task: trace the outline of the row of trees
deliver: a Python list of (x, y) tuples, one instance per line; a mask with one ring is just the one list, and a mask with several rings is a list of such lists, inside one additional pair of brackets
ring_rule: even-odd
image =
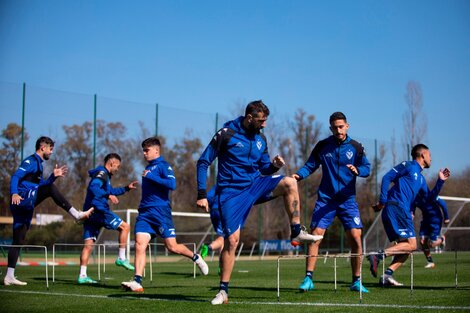
[[(66, 164), (69, 168), (68, 176), (57, 181), (58, 186), (73, 205), (80, 208), (84, 200), (88, 178), (88, 170), (93, 167), (93, 145), (94, 131), (92, 122), (86, 122), (80, 125), (63, 125), (65, 139), (55, 147), (53, 160), (45, 163), (45, 174), (50, 173), (55, 164)], [(324, 131), (322, 126), (314, 115), (299, 109), (285, 126), (273, 116), (265, 133), (272, 151), (279, 151), (287, 163), (282, 172), (289, 175), (301, 167)], [(203, 149), (211, 138), (205, 138), (203, 144), (200, 138), (194, 138), (188, 133), (185, 137), (178, 140), (172, 146), (167, 145), (165, 136), (160, 136), (163, 145), (162, 154), (173, 167), (177, 178), (177, 188), (172, 197), (172, 206), (174, 211), (196, 212), (196, 163)], [(119, 153), (123, 160), (120, 170), (112, 182), (114, 186), (125, 185), (139, 177), (145, 163), (140, 146), (141, 141), (151, 135), (141, 124), (139, 138), (127, 138), (126, 127), (121, 123), (98, 120), (96, 130), (98, 163), (107, 153), (114, 152)], [(243, 236), (245, 242), (256, 241), (260, 238), (272, 239), (279, 238), (288, 238), (289, 229), (281, 198), (256, 208), (258, 214), (252, 213), (247, 222)], [(0, 152), (0, 216), (9, 216), (9, 192), (10, 178), (20, 163), (21, 129), (19, 125), (12, 123), (1, 131), (2, 145)], [(376, 201), (377, 181), (382, 177), (377, 177), (385, 168), (384, 160), (387, 153), (392, 155), (394, 165), (396, 161), (396, 143), (392, 139), (392, 145), (388, 147), (381, 145), (375, 158), (370, 158), (373, 171), (367, 179), (358, 179), (357, 199), (362, 211), (363, 222), (366, 227), (371, 223), (376, 214), (369, 208)], [(410, 82), (407, 87), (406, 99), (408, 108), (404, 115), (405, 133), (411, 135), (403, 140), (403, 145), (412, 145), (422, 140), (426, 133), (425, 121), (423, 117), (421, 90), (418, 83)], [(321, 175), (321, 170), (299, 184), (304, 223), (308, 225), (311, 215)], [(461, 173), (455, 173), (451, 180), (445, 186), (443, 193), (465, 197), (470, 196), (470, 167)], [(140, 198), (140, 193), (138, 189), (121, 198), (121, 202), (114, 209), (137, 208)], [(332, 246), (338, 246), (340, 225), (337, 221), (328, 231), (328, 242)], [(51, 202), (47, 201), (37, 208), (35, 212), (48, 213), (64, 213)], [(201, 231), (205, 227), (191, 221), (184, 225), (184, 231)], [(209, 177), (209, 187), (213, 184), (215, 170), (213, 165)], [(26, 131), (25, 140), (31, 140), (29, 135)]]

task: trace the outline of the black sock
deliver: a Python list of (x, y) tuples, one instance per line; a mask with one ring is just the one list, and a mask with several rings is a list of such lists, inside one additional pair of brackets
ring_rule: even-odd
[(301, 225), (299, 224), (292, 224), (291, 227), (291, 238), (293, 238), (297, 237), (300, 233), (301, 229)]
[(220, 290), (224, 290), (228, 295), (228, 288), (229, 282), (222, 282), (221, 280), (220, 285)]

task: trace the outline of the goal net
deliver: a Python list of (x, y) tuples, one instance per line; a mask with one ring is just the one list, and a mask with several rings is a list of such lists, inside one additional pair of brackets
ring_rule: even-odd
[[(470, 251), (470, 241), (466, 240), (470, 235), (470, 198), (444, 196), (440, 196), (441, 199), (445, 200), (447, 205), (450, 219), (450, 223), (447, 225), (443, 225), (441, 232), (446, 236), (446, 250)], [(378, 212), (373, 222), (363, 237), (363, 247), (364, 253), (385, 249), (389, 244), (383, 225), (381, 218), (381, 212)], [(422, 219), (421, 211), (416, 209), (416, 214), (414, 219), (415, 229), (418, 242), (419, 240), (419, 226)]]

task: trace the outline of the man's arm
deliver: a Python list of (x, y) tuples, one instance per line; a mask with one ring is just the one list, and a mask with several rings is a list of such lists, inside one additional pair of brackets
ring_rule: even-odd
[(144, 170), (142, 174), (142, 177), (144, 177), (156, 183), (157, 184), (162, 186), (170, 190), (175, 190), (176, 188), (176, 178), (174, 174), (173, 169), (167, 164), (164, 165), (159, 167), (160, 170), (158, 172), (154, 171)]
[(387, 202), (387, 199), (389, 187), (392, 182), (402, 176), (407, 172), (407, 162), (402, 162), (394, 167), (388, 172), (383, 176), (381, 184), (381, 192), (379, 202), (372, 206), (375, 212), (382, 210)]
[(315, 146), (306, 162), (296, 173), (292, 175), (292, 177), (299, 181), (303, 179), (304, 179), (310, 175), (316, 170), (318, 169), (321, 164), (320, 152), (323, 141), (321, 141)]

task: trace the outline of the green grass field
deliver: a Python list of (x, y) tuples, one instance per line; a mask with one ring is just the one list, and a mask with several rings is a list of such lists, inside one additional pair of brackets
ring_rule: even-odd
[[(49, 290), (46, 286), (44, 266), (27, 267), (19, 266), (16, 271), (18, 278), (28, 282), (28, 286), (0, 286), (0, 312), (138, 312), (142, 311), (165, 312), (297, 312), (320, 310), (324, 312), (470, 312), (470, 253), (458, 253), (458, 285), (456, 289), (455, 279), (454, 252), (434, 256), (437, 267), (431, 270), (423, 268), (425, 263), (424, 255), (414, 254), (414, 289), (410, 291), (410, 261), (396, 273), (395, 278), (406, 285), (400, 288), (383, 288), (378, 286), (378, 279), (371, 276), (367, 264), (363, 266), (364, 276), (363, 282), (370, 292), (360, 301), (358, 293), (349, 291), (351, 276), (350, 267), (347, 259), (337, 258), (337, 291), (334, 287), (334, 259), (319, 260), (315, 276), (315, 290), (308, 293), (300, 293), (297, 288), (304, 276), (304, 259), (283, 259), (280, 264), (280, 298), (278, 303), (277, 284), (277, 260), (237, 261), (230, 284), (229, 305), (211, 306), (209, 302), (218, 291), (217, 262), (209, 262), (211, 271), (207, 277), (198, 274), (194, 280), (192, 263), (184, 259), (174, 262), (160, 262), (153, 265), (153, 281), (150, 281), (148, 267), (143, 285), (145, 289), (144, 294), (134, 294), (120, 289), (120, 282), (131, 279), (133, 273), (117, 267), (110, 263), (106, 265), (106, 274), (101, 273), (101, 282), (96, 285), (76, 285), (79, 266), (60, 266), (55, 268), (55, 283), (52, 282), (52, 267), (49, 267)], [(87, 271), (90, 277), (97, 279), (97, 265), (91, 265)], [(6, 269), (3, 266), (1, 276), (3, 280)]]

